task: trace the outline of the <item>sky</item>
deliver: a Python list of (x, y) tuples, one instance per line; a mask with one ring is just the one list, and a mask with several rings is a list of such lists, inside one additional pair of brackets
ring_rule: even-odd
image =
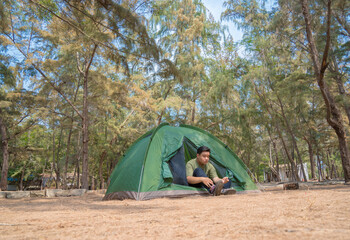
[[(206, 8), (210, 11), (213, 16), (215, 20), (220, 22), (221, 20), (220, 21), (221, 14), (225, 9), (223, 6), (223, 4), (225, 0), (202, 0), (202, 1)], [(229, 26), (228, 27), (230, 32), (234, 40), (234, 41), (238, 41), (242, 40), (243, 33), (239, 30), (237, 28), (234, 24), (233, 22), (222, 21), (223, 25)]]
[[(220, 22), (221, 13), (224, 12), (225, 8), (223, 6), (223, 2), (224, 4), (225, 0), (202, 0), (202, 1), (206, 8), (210, 11), (213, 16), (215, 20)], [(238, 41), (242, 40), (243, 34), (243, 32), (239, 30), (238, 29), (234, 24), (233, 22), (223, 21), (222, 24), (228, 26), (230, 32), (234, 40), (234, 41)], [(266, 9), (271, 10), (272, 7), (276, 4), (276, 0), (268, 0), (264, 1)]]

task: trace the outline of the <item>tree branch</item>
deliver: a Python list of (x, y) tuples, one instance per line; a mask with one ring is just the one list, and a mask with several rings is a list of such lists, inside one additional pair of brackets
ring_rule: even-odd
[(327, 38), (324, 52), (322, 62), (320, 73), (322, 78), (328, 65), (327, 60), (330, 47), (330, 41), (331, 41), (330, 37), (331, 19), (331, 0), (328, 0), (327, 9), (328, 9), (327, 14)]
[(27, 114), (23, 116), (23, 117), (18, 121), (19, 122), (14, 125), (19, 125), (25, 118), (29, 116), (29, 114)]
[(100, 25), (105, 28), (110, 30), (118, 36), (122, 38), (123, 40), (127, 39), (131, 40), (135, 42), (146, 44), (145, 42), (142, 42), (127, 36), (125, 36), (122, 34), (107, 26), (101, 22), (97, 21), (89, 14), (70, 4), (71, 3), (67, 0), (62, 0), (64, 1), (70, 6), (78, 11), (90, 19), (94, 22)]
[[(64, 22), (79, 32), (90, 40), (96, 44), (103, 46), (111, 50), (113, 50), (117, 52), (121, 52), (125, 54), (129, 54), (149, 61), (152, 61), (152, 59), (133, 53), (129, 53), (116, 48), (112, 46), (106, 44), (92, 37), (87, 34), (81, 29), (80, 28), (69, 21), (58, 15), (50, 9), (43, 5), (39, 3), (34, 1), (35, 0), (30, 0), (30, 2), (32, 2), (38, 6), (46, 10), (56, 17)], [(157, 63), (160, 61), (156, 61)]]
[(46, 79), (50, 86), (52, 86), (52, 88), (56, 91), (68, 102), (81, 118), (83, 119), (83, 116), (73, 103), (65, 96), (59, 88), (54, 85), (46, 75), (42, 72), (40, 68), (39, 68), (34, 64), (32, 64), (37, 71)]
[(79, 72), (83, 77), (84, 73), (80, 67), (79, 55), (78, 51), (76, 55), (77, 63), (77, 68)]
[[(38, 66), (35, 65), (37, 64), (32, 63), (31, 65), (41, 74), (53, 88), (55, 90), (68, 102), (81, 118), (83, 118), (82, 114), (79, 111), (71, 101), (64, 95), (60, 89), (56, 87)], [(23, 56), (27, 59), (29, 59), (27, 54), (24, 53), (19, 47), (13, 39), (6, 34), (4, 35), (8, 36), (11, 39), (14, 44), (19, 52), (21, 52)]]
[(85, 75), (89, 74), (88, 73), (93, 60), (96, 50), (98, 46), (99, 45), (95, 44), (92, 52), (91, 57), (85, 68)]
[(30, 124), (26, 127), (20, 131), (15, 133), (10, 137), (9, 136), (8, 140), (11, 140), (27, 131), (29, 129), (36, 124), (35, 120), (32, 124)]

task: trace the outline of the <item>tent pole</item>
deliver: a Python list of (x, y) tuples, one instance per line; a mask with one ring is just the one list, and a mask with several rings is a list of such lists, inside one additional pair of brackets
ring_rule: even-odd
[(250, 170), (246, 165), (246, 168), (256, 181), (260, 187), (260, 189), (263, 189), (261, 184), (260, 183)]
[(138, 190), (136, 200), (139, 201), (139, 197), (141, 184), (143, 173), (144, 168), (144, 164), (142, 164), (142, 167), (140, 176)]

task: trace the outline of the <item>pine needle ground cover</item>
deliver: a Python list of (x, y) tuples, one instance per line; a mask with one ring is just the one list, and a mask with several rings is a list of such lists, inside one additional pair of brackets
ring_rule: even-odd
[[(348, 222), (350, 215), (350, 186), (346, 185), (315, 186), (307, 190), (281, 191), (267, 191), (257, 194), (240, 194), (227, 196), (211, 197), (197, 196), (182, 198), (166, 198), (143, 201), (128, 200), (120, 201), (102, 201), (103, 194), (87, 194), (83, 197), (43, 199), (20, 199), (16, 200), (0, 199), (0, 239), (133, 239), (137, 238), (146, 239), (262, 239), (349, 239), (350, 233)], [(208, 220), (207, 225), (203, 225), (204, 219)], [(200, 230), (195, 226), (202, 226)]]

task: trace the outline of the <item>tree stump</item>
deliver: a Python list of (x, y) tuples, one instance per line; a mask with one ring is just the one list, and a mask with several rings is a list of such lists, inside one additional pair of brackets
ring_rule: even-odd
[(296, 182), (292, 183), (287, 183), (283, 184), (283, 190), (295, 190), (299, 189), (299, 184)]

